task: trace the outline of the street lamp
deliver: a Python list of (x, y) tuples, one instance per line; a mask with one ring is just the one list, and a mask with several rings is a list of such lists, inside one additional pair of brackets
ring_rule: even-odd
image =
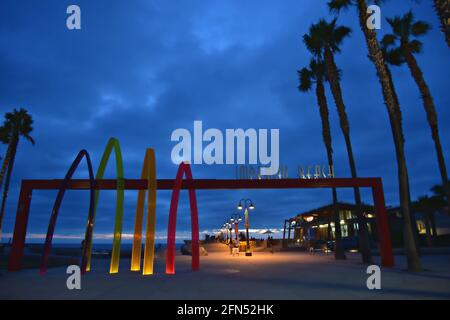
[(244, 213), (245, 217), (246, 238), (246, 256), (252, 256), (252, 253), (250, 248), (249, 235), (249, 217), (248, 210), (254, 210), (255, 208), (251, 199), (241, 199), (237, 207), (238, 210), (242, 210), (245, 209)]
[(228, 243), (228, 221), (227, 221), (223, 224), (222, 229), (222, 230), (225, 229), (226, 237), (226, 243)]
[[(230, 252), (231, 254), (231, 250), (232, 236), (232, 223), (228, 222), (227, 221), (227, 226), (229, 233), (229, 242), (228, 242), (230, 246)], [(228, 236), (228, 233), (227, 234)]]
[[(236, 213), (231, 216), (230, 221), (233, 225), (234, 223), (235, 231), (235, 239), (238, 240), (238, 225), (242, 220), (242, 219), (239, 213)], [(231, 237), (231, 232), (230, 235)]]

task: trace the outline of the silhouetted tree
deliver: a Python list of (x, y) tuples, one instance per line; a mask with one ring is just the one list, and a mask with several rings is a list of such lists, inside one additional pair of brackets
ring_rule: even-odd
[(2, 200), (0, 211), (0, 234), (1, 236), (2, 225), (4, 214), (6, 201), (9, 189), (10, 181), (14, 164), (17, 149), (20, 137), (22, 137), (29, 141), (34, 145), (34, 141), (30, 134), (33, 129), (33, 120), (30, 114), (28, 114), (27, 110), (23, 109), (18, 110), (14, 109), (13, 112), (9, 112), (5, 114), (5, 118), (3, 126), (1, 130), (2, 136), (1, 140), (8, 142), (8, 148), (5, 157), (3, 161), (2, 170), (7, 168)]
[[(332, 139), (329, 120), (329, 111), (326, 98), (324, 86), (323, 82), (327, 81), (326, 72), (326, 66), (322, 60), (312, 59), (309, 65), (309, 68), (304, 68), (298, 71), (299, 81), (298, 89), (302, 92), (311, 91), (313, 83), (315, 83), (315, 89), (316, 97), (322, 124), (322, 135), (327, 154), (328, 162), (329, 166), (333, 167), (333, 158)], [(339, 213), (337, 205), (338, 202), (336, 189), (332, 188), (333, 206), (333, 210), (335, 229), (335, 259), (346, 259), (342, 243)]]
[(446, 191), (447, 199), (450, 208), (450, 191), (446, 166), (438, 129), (438, 120), (433, 98), (420, 68), (414, 55), (420, 53), (423, 45), (421, 41), (412, 38), (425, 35), (430, 30), (430, 25), (423, 21), (414, 21), (413, 13), (410, 11), (403, 16), (398, 16), (387, 20), (392, 29), (393, 34), (388, 34), (383, 37), (382, 43), (386, 47), (387, 51), (386, 59), (388, 63), (395, 65), (407, 64), (412, 76), (416, 83), (421, 94), (422, 99), (432, 137), (434, 142), (440, 171), (441, 179)]
[[(344, 26), (336, 26), (336, 18), (329, 23), (322, 18), (317, 24), (312, 24), (309, 29), (309, 33), (303, 36), (303, 40), (309, 51), (315, 56), (321, 59), (324, 59), (330, 88), (336, 105), (339, 117), (341, 130), (344, 136), (352, 179), (357, 177), (357, 172), (350, 135), (350, 127), (341, 89), (338, 69), (336, 65), (334, 55), (340, 52), (340, 47), (344, 39), (350, 35), (351, 29)], [(359, 245), (362, 257), (364, 263), (372, 263), (369, 236), (366, 219), (363, 214), (361, 203), (361, 196), (359, 188), (354, 188), (354, 192), (356, 207), (356, 211), (359, 227)]]
[(377, 39), (376, 30), (367, 28), (367, 21), (370, 16), (367, 10), (368, 8), (365, 0), (330, 0), (328, 4), (330, 11), (337, 12), (356, 5), (360, 27), (364, 35), (370, 59), (376, 68), (376, 73), (381, 85), (383, 97), (388, 113), (392, 131), (396, 152), (398, 172), (400, 203), (400, 207), (403, 218), (404, 240), (408, 266), (409, 271), (421, 271), (422, 269), (415, 240), (412, 222), (414, 220), (410, 210), (410, 199), (408, 174), (404, 146), (404, 141), (401, 112), (395, 102), (395, 88), (386, 65), (380, 45)]

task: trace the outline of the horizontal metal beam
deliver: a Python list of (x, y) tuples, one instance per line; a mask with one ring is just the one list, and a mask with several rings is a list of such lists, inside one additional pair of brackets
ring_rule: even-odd
[[(371, 187), (381, 183), (381, 178), (331, 178), (327, 179), (250, 179), (252, 180), (226, 179), (219, 180), (213, 179), (197, 179), (182, 182), (182, 189), (193, 188), (197, 190), (226, 189), (282, 189), (305, 188), (340, 188)], [(24, 187), (34, 190), (47, 190), (58, 189), (63, 181), (60, 179), (52, 180), (23, 180), (22, 182)], [(128, 190), (143, 190), (148, 188), (147, 180), (143, 179), (123, 179), (124, 188)], [(68, 182), (67, 189), (76, 190), (88, 190), (90, 186), (89, 179), (75, 179)], [(102, 179), (100, 180), (95, 180), (95, 189), (110, 190), (116, 189), (117, 185), (117, 179)], [(171, 179), (157, 179), (157, 190), (172, 190), (175, 184), (175, 180)]]

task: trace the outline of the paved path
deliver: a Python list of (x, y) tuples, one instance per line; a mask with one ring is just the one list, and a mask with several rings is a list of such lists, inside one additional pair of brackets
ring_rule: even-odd
[(190, 271), (190, 256), (176, 256), (176, 275), (168, 276), (164, 274), (164, 259), (158, 259), (155, 264), (156, 274), (152, 276), (145, 276), (129, 271), (129, 260), (122, 260), (119, 274), (108, 275), (108, 260), (96, 260), (93, 264), (93, 271), (82, 278), (82, 290), (67, 290), (65, 268), (54, 268), (49, 270), (46, 277), (41, 278), (36, 269), (22, 271), (15, 273), (0, 272), (0, 299), (18, 298), (23, 299), (245, 299), (416, 299), (450, 299), (450, 255), (435, 255), (423, 256), (422, 260), (426, 271), (416, 274), (405, 272), (406, 265), (404, 257), (396, 257), (397, 267), (390, 269), (382, 269), (382, 290), (368, 290), (366, 286), (366, 267), (360, 263), (358, 255), (351, 255), (347, 261), (335, 261), (333, 256), (312, 255), (297, 252), (275, 253), (257, 253), (252, 257), (238, 256), (232, 257), (224, 252), (215, 252), (205, 257), (201, 257), (201, 270), (197, 272)]

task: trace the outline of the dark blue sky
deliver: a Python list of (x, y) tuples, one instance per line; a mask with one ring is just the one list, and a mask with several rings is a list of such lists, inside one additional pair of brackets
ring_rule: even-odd
[[(108, 138), (114, 136), (120, 140), (125, 164), (126, 178), (138, 178), (146, 146), (156, 149), (158, 178), (174, 178), (177, 169), (169, 158), (174, 143), (170, 141), (171, 132), (178, 127), (193, 130), (193, 120), (202, 120), (204, 128), (280, 128), (280, 163), (289, 166), (289, 175), (295, 177), (297, 166), (327, 162), (321, 135), (321, 125), (314, 93), (302, 94), (297, 91), (297, 70), (308, 64), (310, 57), (301, 40), (309, 25), (324, 17), (331, 20), (325, 1), (236, 1), (195, 0), (167, 1), (70, 1), (53, 0), (31, 1), (3, 0), (0, 6), (0, 114), (17, 107), (29, 109), (35, 120), (34, 137), (37, 143), (34, 147), (24, 141), (20, 142), (4, 224), (6, 236), (11, 233), (15, 217), (20, 180), (24, 178), (61, 178), (80, 149), (85, 148), (90, 152), (96, 169)], [(336, 60), (343, 73), (342, 87), (350, 121), (353, 146), (360, 176), (379, 176), (383, 178), (387, 204), (398, 204), (395, 156), (389, 122), (374, 68), (368, 59), (364, 39), (358, 25), (355, 8), (340, 15), (338, 22), (354, 29), (351, 38), (346, 40)], [(282, 228), (283, 219), (329, 202), (330, 192), (326, 190), (300, 190), (282, 191), (262, 190), (258, 191), (199, 191), (200, 230), (207, 231), (216, 228), (233, 212), (237, 201), (243, 197), (251, 197), (257, 207), (251, 217), (252, 228)], [(429, 188), (440, 181), (435, 153), (418, 90), (406, 67), (392, 69), (404, 117), (407, 156), (413, 198), (426, 193)], [(418, 59), (434, 97), (440, 121), (441, 139), (447, 160), (450, 146), (448, 76), (450, 69), (449, 52), (438, 26), (438, 21), (429, 1), (390, 1), (382, 6), (383, 19), (412, 9), (417, 17), (432, 23), (433, 29), (423, 40), (424, 52)], [(88, 192), (72, 191), (66, 194), (55, 234), (78, 238), (83, 233), (88, 205)], [(29, 232), (37, 237), (45, 232), (56, 192), (39, 191), (33, 195)], [(348, 162), (333, 100), (328, 93), (337, 177), (349, 177)], [(112, 191), (101, 194), (95, 230), (99, 238), (106, 238), (113, 230), (115, 195)], [(198, 178), (234, 178), (234, 166), (193, 165), (193, 175)], [(169, 192), (161, 190), (158, 194), (157, 228), (159, 238), (166, 235)], [(66, 30), (66, 7), (71, 4), (79, 4), (82, 12), (82, 31)], [(123, 233), (130, 234), (133, 229), (136, 192), (127, 191)], [(179, 229), (188, 233), (190, 228), (187, 195), (183, 193), (180, 203)], [(352, 201), (352, 191), (339, 191), (340, 200)], [(383, 20), (380, 36), (389, 30), (388, 24)], [(114, 163), (106, 170), (109, 177), (114, 177)], [(84, 166), (77, 174), (80, 179), (88, 175)], [(364, 192), (364, 202), (371, 202), (370, 192)]]

